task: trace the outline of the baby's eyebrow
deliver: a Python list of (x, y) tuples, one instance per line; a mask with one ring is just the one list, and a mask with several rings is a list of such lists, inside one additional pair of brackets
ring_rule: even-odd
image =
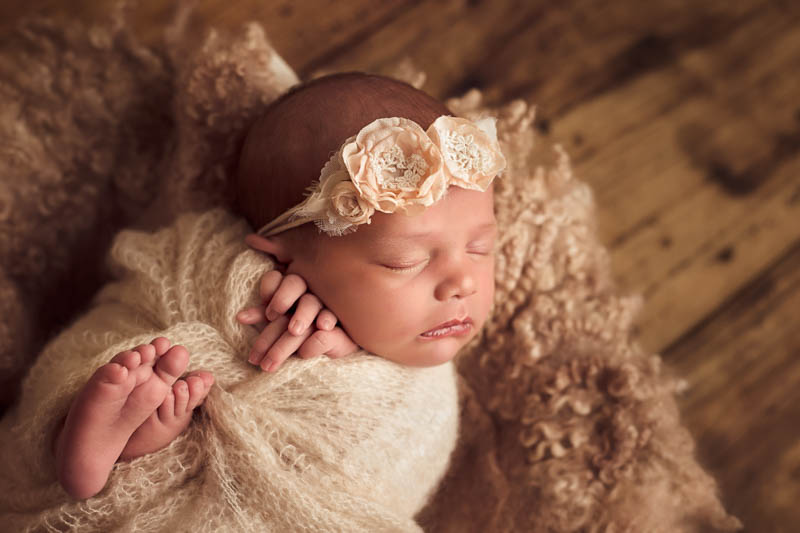
[(497, 225), (496, 221), (491, 221), (477, 226), (476, 231), (480, 233), (485, 232), (492, 231), (496, 229)]
[[(426, 231), (403, 233), (395, 233), (383, 236), (377, 240), (381, 241), (403, 241), (423, 239), (429, 237), (435, 233), (432, 231), (428, 230)], [(496, 229), (496, 222), (492, 221), (476, 226), (472, 232), (480, 234), (487, 233)]]

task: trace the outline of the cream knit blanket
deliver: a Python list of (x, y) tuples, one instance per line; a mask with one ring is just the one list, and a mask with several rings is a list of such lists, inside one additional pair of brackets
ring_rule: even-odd
[[(246, 223), (219, 209), (181, 216), (174, 224), (153, 234), (128, 230), (116, 237), (111, 253), (111, 266), (117, 280), (100, 291), (89, 311), (46, 346), (26, 380), (19, 405), (0, 424), (0, 450), (5, 463), (0, 480), (0, 523), (4, 531), (276, 531), (420, 531), (412, 517), (423, 507), (445, 472), (456, 440), (459, 414), (455, 372), (452, 363), (425, 369), (403, 367), (364, 352), (338, 360), (290, 358), (275, 375), (261, 372), (245, 362), (256, 329), (236, 323), (235, 312), (255, 303), (260, 275), (274, 266), (268, 258), (246, 248), (242, 239), (249, 230)], [(191, 352), (190, 369), (208, 369), (217, 377), (212, 391), (187, 431), (164, 450), (115, 466), (106, 489), (87, 501), (71, 501), (56, 480), (49, 440), (55, 425), (67, 411), (73, 396), (93, 372), (117, 353), (162, 335)]]

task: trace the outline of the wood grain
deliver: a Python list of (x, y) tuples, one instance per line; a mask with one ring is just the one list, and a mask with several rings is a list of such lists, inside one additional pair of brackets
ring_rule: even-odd
[[(234, 29), (248, 19), (262, 23), (276, 48), (304, 79), (322, 72), (356, 69), (387, 74), (404, 57), (427, 72), (426, 91), (440, 98), (458, 95), (474, 86), (482, 89), (489, 104), (521, 97), (538, 105), (537, 125), (544, 143), (559, 142), (570, 152), (577, 174), (594, 188), (601, 240), (610, 247), (615, 275), (623, 292), (642, 292), (647, 300), (638, 324), (640, 342), (657, 353), (690, 385), (681, 401), (684, 417), (697, 439), (699, 457), (719, 479), (724, 500), (751, 532), (796, 531), (800, 516), (800, 362), (800, 3), (784, 1), (744, 0), (739, 2), (671, 0), (605, 2), (599, 0), (387, 1), (199, 1), (195, 25)], [(98, 22), (109, 15), (108, 4), (86, 0), (33, 0), (0, 3), (0, 32), (26, 15), (40, 12)], [(173, 8), (170, 2), (141, 0), (130, 16), (144, 42), (157, 42)]]
[(799, 516), (796, 504), (800, 499), (800, 367), (798, 356), (800, 337), (797, 316), (800, 309), (800, 245), (795, 245), (777, 262), (740, 290), (714, 314), (685, 335), (664, 357), (678, 373), (687, 379), (689, 389), (680, 401), (686, 422), (696, 435), (700, 459), (718, 478), (731, 512), (738, 515), (751, 531), (796, 531)]

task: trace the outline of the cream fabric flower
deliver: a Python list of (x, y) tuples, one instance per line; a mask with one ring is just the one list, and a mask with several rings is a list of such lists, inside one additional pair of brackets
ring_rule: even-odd
[(374, 212), (374, 208), (365, 201), (354, 186), (353, 182), (348, 180), (337, 183), (333, 188), (330, 199), (331, 212), (329, 218), (337, 217), (345, 221), (351, 225), (359, 225), (365, 223), (369, 223), (371, 216)]
[[(289, 212), (290, 216), (285, 216), (290, 222), (285, 225), (287, 229), (301, 221), (305, 222), (312, 221), (324, 232), (330, 235), (341, 235), (355, 230), (354, 226), (365, 223), (369, 223), (375, 209), (364, 200), (355, 187), (341, 158), (341, 149), (324, 166), (318, 181), (314, 182), (308, 191), (308, 196), (304, 202)], [(280, 228), (276, 225), (274, 232), (272, 227), (269, 234), (276, 234)]]
[(474, 122), (463, 118), (447, 116), (439, 116), (429, 128), (427, 133), (431, 139), (440, 149), (449, 183), (467, 189), (485, 191), (497, 174), (505, 168), (506, 162), (497, 142), (495, 118), (489, 117)]
[(440, 151), (420, 126), (411, 120), (399, 117), (377, 119), (363, 128), (352, 142), (347, 143), (342, 150), (342, 158), (354, 184), (364, 200), (378, 210), (386, 213), (403, 212), (407, 214), (414, 214), (438, 201), (446, 193), (447, 179), (442, 171), (443, 165)]

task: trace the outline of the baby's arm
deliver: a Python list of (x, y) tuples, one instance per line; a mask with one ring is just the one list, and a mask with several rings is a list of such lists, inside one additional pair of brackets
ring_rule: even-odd
[[(248, 359), (250, 363), (260, 366), (264, 371), (275, 371), (295, 351), (302, 359), (325, 355), (335, 358), (350, 354), (360, 349), (337, 324), (338, 320), (330, 310), (326, 309), (318, 298), (307, 291), (307, 284), (301, 277), (295, 274), (284, 275), (275, 269), (262, 275), (260, 286), (260, 295), (263, 305), (244, 310), (237, 315), (237, 319), (244, 324), (266, 324), (264, 328), (255, 341)], [(296, 309), (292, 315), (287, 314), (296, 303)]]

